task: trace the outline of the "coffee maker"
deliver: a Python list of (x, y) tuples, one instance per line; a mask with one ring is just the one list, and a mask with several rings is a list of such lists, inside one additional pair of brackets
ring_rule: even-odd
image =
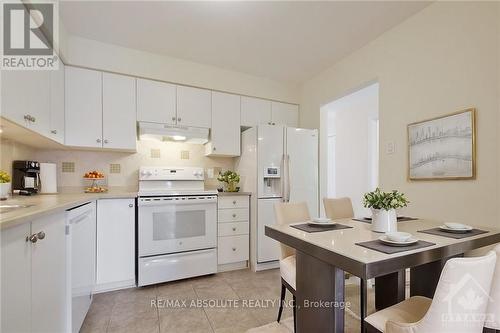
[(13, 172), (12, 187), (13, 193), (21, 195), (30, 195), (38, 193), (40, 186), (40, 164), (35, 161), (13, 161)]

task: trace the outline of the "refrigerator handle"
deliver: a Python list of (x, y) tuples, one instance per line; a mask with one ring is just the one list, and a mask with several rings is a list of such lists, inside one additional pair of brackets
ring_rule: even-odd
[(288, 155), (286, 155), (286, 202), (290, 202), (290, 190), (291, 192), (290, 185), (290, 156)]
[(285, 191), (286, 187), (285, 186), (285, 173), (284, 175), (286, 163), (285, 161), (286, 157), (284, 153), (282, 156), (281, 164), (281, 168), (282, 172), (281, 171), (282, 176), (280, 180), (280, 187), (282, 202), (286, 202)]

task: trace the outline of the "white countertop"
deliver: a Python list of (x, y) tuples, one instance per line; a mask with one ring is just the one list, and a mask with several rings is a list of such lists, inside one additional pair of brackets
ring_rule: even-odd
[(39, 217), (66, 210), (71, 208), (94, 200), (112, 198), (133, 198), (137, 196), (137, 190), (132, 190), (128, 188), (110, 188), (108, 192), (102, 193), (84, 193), (81, 189), (77, 191), (68, 193), (48, 194), (39, 194), (31, 196), (22, 196), (16, 195), (6, 200), (0, 201), (0, 205), (33, 205), (32, 207), (20, 208), (4, 213), (0, 213), (0, 229), (11, 227), (27, 222)]
[(368, 264), (397, 257), (405, 256), (409, 254), (431, 249), (464, 242), (494, 234), (500, 234), (500, 230), (481, 226), (475, 226), (473, 227), (491, 232), (461, 239), (456, 239), (417, 232), (418, 231), (433, 228), (444, 224), (444, 222), (422, 219), (402, 222), (398, 222), (398, 231), (409, 232), (417, 238), (426, 241), (437, 244), (432, 246), (419, 249), (392, 254), (387, 254), (365, 248), (354, 243), (358, 243), (378, 239), (383, 233), (376, 233), (371, 231), (371, 224), (350, 220), (352, 219), (338, 219), (338, 223), (351, 226), (354, 228), (311, 233), (308, 233), (286, 225), (282, 226), (266, 226), (288, 235), (362, 263)]

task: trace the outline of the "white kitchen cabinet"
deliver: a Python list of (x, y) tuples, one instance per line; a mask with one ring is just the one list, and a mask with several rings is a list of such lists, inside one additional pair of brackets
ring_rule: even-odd
[(140, 121), (169, 124), (177, 124), (176, 101), (176, 85), (157, 81), (142, 79), (137, 78), (137, 120)]
[(32, 243), (32, 276), (31, 280), (32, 302), (32, 332), (64, 332), (66, 328), (67, 311), (66, 286), (66, 251), (65, 212), (60, 212), (62, 213), (46, 216), (33, 221), (31, 225), (31, 234), (45, 233), (43, 240), (39, 235), (39, 239), (36, 243)]
[[(1, 299), (2, 305), (1, 312), (1, 332), (65, 332), (67, 327), (66, 261), (66, 250), (65, 217), (64, 213), (58, 213), (33, 220), (20, 225), (2, 230), (1, 237), (1, 257), (2, 261), (1, 282)], [(28, 237), (36, 235), (36, 241), (30, 241)]]
[(283, 125), (291, 127), (298, 127), (298, 122), (299, 114), (298, 105), (278, 102), (271, 102), (272, 116), (272, 123), (278, 125)]
[(135, 199), (102, 199), (97, 202), (97, 278), (96, 291), (105, 291), (130, 287), (135, 285)]
[(66, 66), (65, 73), (65, 144), (71, 146), (94, 148), (102, 148), (102, 73), (98, 71)]
[(210, 141), (205, 147), (205, 154), (209, 156), (240, 156), (240, 96), (236, 95), (218, 92), (212, 92), (212, 122)]
[(1, 298), (1, 321), (0, 332), (31, 332), (31, 243), (26, 241), (26, 237), (30, 235), (30, 223), (25, 223), (18, 226), (6, 229), (1, 231)]
[(50, 119), (50, 71), (40, 70), (22, 70), (18, 71), (2, 71), (1, 97), (2, 109), (2, 116), (20, 125), (30, 129), (42, 135), (48, 136)]
[(60, 60), (58, 70), (50, 71), (50, 123), (48, 136), (53, 140), (63, 144), (64, 142), (65, 118), (64, 102), (65, 86), (65, 66)]
[(108, 148), (130, 150), (136, 150), (136, 93), (136, 80), (132, 77), (108, 73), (103, 73), (102, 82), (103, 95), (102, 114), (102, 143), (104, 148)]
[(252, 127), (256, 126), (260, 124), (269, 124), (271, 121), (271, 101), (266, 100), (252, 97), (242, 96), (241, 99), (241, 126), (248, 127)]
[(212, 92), (208, 90), (184, 86), (177, 86), (177, 125), (190, 126), (194, 127), (209, 128), (211, 127), (211, 96)]

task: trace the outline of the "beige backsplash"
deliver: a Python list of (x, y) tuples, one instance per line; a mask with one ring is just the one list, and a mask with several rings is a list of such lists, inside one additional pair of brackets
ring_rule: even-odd
[[(93, 170), (104, 172), (107, 178), (105, 182), (106, 186), (117, 186), (136, 187), (138, 182), (138, 170), (140, 166), (197, 166), (207, 168), (234, 169), (234, 158), (210, 157), (204, 157), (204, 145), (176, 143), (167, 143), (152, 141), (137, 141), (137, 153), (125, 153), (117, 152), (69, 150), (42, 150), (7, 140), (2, 140), (0, 144), (1, 166), (2, 170), (11, 171), (13, 160), (21, 160), (28, 159), (43, 162), (50, 162), (57, 163), (57, 178), (59, 187), (73, 187), (86, 185), (86, 181), (81, 178), (85, 172)], [(62, 162), (74, 162), (74, 172), (62, 172)], [(206, 179), (206, 187), (215, 188), (218, 184), (217, 179)], [(110, 173), (110, 164), (120, 164), (120, 173)], [(187, 153), (189, 158), (185, 160)]]

